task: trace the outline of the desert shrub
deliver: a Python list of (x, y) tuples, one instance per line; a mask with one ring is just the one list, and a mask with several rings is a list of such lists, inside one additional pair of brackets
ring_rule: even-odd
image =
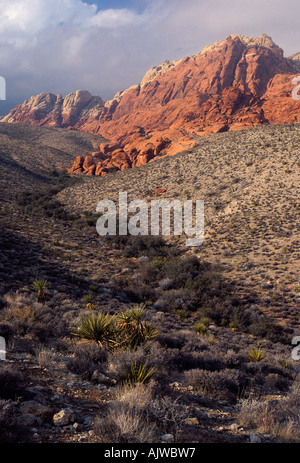
[(181, 310), (188, 312), (194, 311), (197, 306), (197, 301), (193, 294), (188, 289), (182, 288), (176, 289), (171, 289), (164, 291), (160, 297), (155, 303), (155, 308), (164, 312), (168, 312), (175, 313)]
[(144, 363), (140, 361), (135, 361), (137, 362), (132, 362), (129, 364), (125, 364), (124, 367), (124, 371), (126, 379), (125, 381), (129, 383), (130, 384), (141, 383), (145, 384), (149, 382), (153, 376), (155, 372), (155, 368), (150, 366), (146, 363)]
[(278, 437), (288, 442), (299, 442), (300, 438), (300, 405), (300, 391), (299, 382), (296, 382), (289, 393), (284, 397), (270, 402), (266, 401), (250, 400), (250, 399), (241, 401), (239, 414), (238, 418), (241, 425), (246, 426), (262, 433), (267, 433), (276, 437)]
[(102, 346), (106, 345), (111, 347), (115, 342), (115, 321), (114, 317), (104, 313), (105, 312), (100, 312), (97, 314), (93, 313), (83, 316), (79, 322), (76, 330), (74, 330), (73, 334), (88, 341), (93, 341)]
[(72, 178), (65, 174), (53, 171), (52, 173), (46, 174), (49, 179), (49, 186), (36, 190), (31, 190), (21, 191), (14, 194), (14, 198), (17, 204), (23, 208), (26, 214), (30, 213), (39, 214), (61, 220), (73, 220), (78, 219), (78, 215), (71, 214), (66, 211), (61, 203), (56, 199), (56, 195), (65, 188), (81, 180)]
[(155, 338), (158, 333), (155, 325), (150, 324), (144, 321), (144, 319), (146, 312), (146, 308), (145, 304), (136, 304), (123, 311), (117, 316), (117, 320), (116, 322), (118, 331), (119, 345), (124, 348), (136, 349), (140, 346), (146, 342)]
[(159, 442), (160, 436), (167, 433), (173, 434), (176, 442), (181, 431), (184, 427), (185, 422), (189, 415), (189, 412), (185, 405), (180, 403), (178, 399), (174, 399), (168, 396), (157, 394), (156, 384), (151, 381), (146, 385), (139, 383), (131, 386), (127, 385), (118, 391), (114, 401), (110, 403), (105, 417), (100, 417), (95, 420), (95, 431), (101, 442), (110, 442), (123, 443), (128, 442), (144, 443)]
[(162, 236), (142, 235), (134, 236), (130, 235), (126, 243), (126, 246), (124, 250), (124, 255), (127, 257), (139, 257), (143, 255), (151, 257), (160, 256), (166, 256), (170, 253), (171, 249), (166, 242)]
[(175, 399), (172, 397), (164, 395), (159, 395), (154, 398), (149, 404), (148, 412), (151, 423), (155, 423), (157, 430), (159, 430), (160, 434), (172, 434), (174, 437), (174, 441), (177, 442), (181, 431), (184, 426), (185, 422), (189, 415), (189, 411), (184, 404), (180, 403), (179, 398)]
[(239, 419), (239, 423), (243, 426), (251, 428), (257, 428), (263, 425), (263, 423), (268, 424), (268, 428), (269, 430), (270, 423), (273, 419), (273, 413), (268, 403), (263, 401), (260, 401), (256, 399), (247, 399), (241, 401), (240, 406)]
[(238, 369), (242, 367), (248, 359), (247, 358), (247, 357), (242, 354), (234, 352), (233, 350), (229, 349), (226, 353), (222, 355), (222, 358), (226, 368), (229, 369)]
[(40, 190), (36, 190), (30, 191), (19, 192), (14, 195), (14, 198), (19, 206), (21, 206), (26, 214), (31, 213), (36, 214), (40, 214), (47, 217), (52, 217), (56, 219), (63, 220), (72, 220), (76, 218), (76, 216), (67, 212), (59, 201), (55, 199), (55, 195), (61, 190), (57, 187), (51, 187)]
[(82, 215), (79, 219), (76, 220), (77, 225), (82, 224), (82, 225), (86, 225), (92, 227), (96, 227), (96, 223), (100, 215), (101, 214), (96, 214), (89, 211), (84, 211)]
[(173, 355), (170, 361), (174, 367), (180, 371), (184, 371), (196, 369), (215, 371), (219, 371), (224, 368), (224, 365), (221, 358), (217, 356), (213, 356), (206, 353), (196, 352), (184, 352), (183, 350), (179, 350), (178, 352)]
[(16, 305), (5, 309), (4, 318), (7, 321), (12, 325), (18, 334), (23, 335), (27, 333), (32, 325), (34, 323), (38, 320), (39, 316), (37, 311), (33, 310), (31, 307), (26, 305), (24, 307)]
[(56, 338), (67, 336), (69, 334), (68, 321), (62, 317), (58, 310), (52, 310), (47, 303), (42, 304), (35, 302), (29, 305), (26, 305), (26, 300), (21, 303), (12, 304), (4, 309), (3, 318), (7, 324), (8, 322), (20, 337), (24, 337), (28, 335), (32, 338), (42, 343), (51, 342)]
[(180, 349), (184, 346), (187, 341), (186, 337), (175, 334), (170, 334), (162, 333), (157, 336), (157, 340), (161, 346), (168, 348), (175, 349)]
[(165, 262), (162, 271), (165, 278), (170, 278), (173, 282), (173, 287), (185, 287), (188, 282), (199, 276), (199, 273), (205, 269), (205, 264), (202, 264), (199, 259), (195, 256), (188, 256), (183, 258), (175, 257)]
[(106, 349), (92, 344), (83, 344), (75, 349), (73, 357), (69, 358), (66, 364), (67, 368), (73, 373), (82, 376), (82, 378), (87, 380), (91, 380), (93, 375), (95, 371), (103, 373), (106, 367), (107, 357), (108, 359), (108, 353)]
[(269, 373), (265, 378), (265, 383), (268, 388), (272, 390), (270, 391), (282, 392), (286, 391), (288, 388), (290, 383), (289, 379), (277, 373)]
[(77, 375), (80, 375), (83, 379), (87, 380), (91, 380), (93, 373), (97, 370), (98, 366), (96, 363), (91, 360), (87, 359), (88, 358), (74, 357), (76, 358), (71, 358), (68, 360), (66, 365), (69, 370), (73, 373)]
[[(268, 357), (262, 359), (258, 361), (249, 360), (249, 358), (244, 359), (247, 360), (240, 367), (246, 374), (250, 374), (255, 380), (257, 384), (259, 384), (264, 387), (275, 389), (277, 387), (279, 391), (284, 390), (290, 385), (293, 380), (294, 376), (293, 371), (276, 364), (272, 359), (268, 352)], [(248, 358), (248, 352), (247, 355)]]
[(155, 258), (151, 261), (146, 263), (141, 266), (140, 275), (142, 282), (148, 284), (152, 284), (158, 279), (159, 275), (160, 272), (158, 268), (155, 264)]
[(103, 417), (98, 417), (95, 421), (94, 429), (96, 434), (101, 442), (120, 443), (141, 443), (156, 442), (155, 424), (150, 422), (149, 417), (148, 409), (153, 397), (149, 386), (145, 387), (143, 384), (139, 383), (133, 386), (123, 388), (118, 392), (114, 401), (110, 403), (108, 410), (107, 415)]
[(142, 303), (150, 300), (151, 301), (155, 295), (155, 291), (153, 290), (152, 286), (142, 281), (138, 276), (137, 280), (132, 278), (127, 275), (122, 275), (113, 279), (111, 283), (111, 290), (113, 294), (123, 297), (128, 301), (129, 300), (133, 303)]
[(186, 371), (184, 375), (188, 385), (192, 386), (194, 390), (203, 394), (216, 398), (222, 398), (231, 400), (233, 399), (237, 399), (238, 395), (248, 384), (246, 376), (235, 370), (227, 369), (220, 371), (211, 371), (199, 369), (195, 369)]
[(108, 357), (108, 350), (103, 347), (102, 348), (94, 344), (87, 343), (83, 343), (75, 348), (74, 352), (74, 356), (77, 358), (84, 358), (98, 365), (105, 365), (107, 361)]
[[(155, 272), (150, 272), (153, 261), (146, 267), (146, 271), (147, 281), (151, 281), (152, 276), (158, 281), (160, 289), (159, 297), (155, 304), (160, 310), (176, 312), (176, 311), (183, 310), (187, 312), (196, 311), (207, 304), (211, 305), (212, 300), (223, 300), (226, 294), (230, 292), (229, 287), (225, 284), (221, 275), (217, 268), (206, 262), (201, 262), (199, 258), (195, 256), (188, 256), (182, 257), (178, 256), (174, 256), (170, 259), (164, 259), (159, 266), (155, 268)], [(222, 310), (222, 316), (224, 319), (224, 313)], [(165, 286), (163, 282), (167, 283)]]
[(208, 333), (207, 332), (205, 336), (200, 336), (193, 330), (190, 334), (188, 339), (184, 346), (182, 347), (183, 352), (196, 353), (204, 352), (209, 350), (209, 346), (214, 342), (214, 336)]
[(284, 328), (274, 323), (269, 320), (260, 320), (260, 321), (252, 323), (249, 329), (249, 332), (256, 337), (265, 338), (273, 342), (289, 343), (289, 338)]

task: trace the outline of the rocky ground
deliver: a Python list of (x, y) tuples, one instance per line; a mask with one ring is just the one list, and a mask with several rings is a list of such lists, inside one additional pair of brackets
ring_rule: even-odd
[[(1, 284), (0, 335), (7, 337), (7, 357), (0, 364), (0, 424), (2, 441), (47, 443), (149, 442), (212, 442), (280, 442), (299, 441), (299, 399), (298, 362), (291, 357), (291, 338), (299, 332), (299, 238), (298, 234), (300, 125), (262, 127), (251, 130), (199, 138), (197, 149), (142, 166), (100, 178), (81, 177), (71, 186), (67, 183), (56, 196), (68, 214), (63, 219), (47, 216), (45, 204), (32, 210), (14, 199), (13, 192), (29, 188), (29, 183), (20, 183), (12, 174), (12, 168), (3, 171), (2, 182), (10, 182), (1, 204), (0, 250), (1, 254)], [(227, 300), (226, 310), (236, 307), (265, 322), (269, 320), (284, 327), (284, 340), (275, 329), (271, 337), (254, 334), (236, 320), (224, 325), (211, 318), (204, 332), (194, 332), (195, 323), (204, 320), (199, 310), (173, 310), (166, 302), (169, 295), (162, 287), (166, 280), (156, 280), (153, 267), (160, 268), (159, 256), (131, 255), (117, 241), (104, 239), (97, 235), (92, 215), (100, 198), (117, 200), (119, 191), (128, 191), (128, 199), (158, 199), (153, 191), (165, 188), (164, 199), (205, 199), (205, 241), (196, 249), (185, 249), (185, 237), (169, 239), (170, 250), (179, 248), (183, 257), (195, 256), (219, 269), (223, 283), (220, 294), (213, 288), (213, 302), (210, 309)], [(146, 303), (146, 319), (159, 327), (159, 337), (145, 349), (107, 352), (96, 345), (77, 338), (72, 333), (81, 316), (102, 310), (115, 315), (136, 301)], [(128, 361), (145, 360), (149, 357), (157, 372), (150, 384), (124, 385), (123, 366)], [(35, 190), (47, 187), (55, 180), (45, 174), (37, 178), (28, 165), (28, 174)], [(38, 301), (32, 284), (36, 279), (48, 281), (45, 301)], [(12, 134), (7, 133), (3, 159), (9, 158), (9, 149), (18, 145)], [(40, 143), (34, 152), (32, 140), (24, 142), (24, 152), (31, 150), (31, 163), (40, 153)], [(250, 358), (252, 349), (264, 352), (262, 360)], [(87, 307), (86, 294), (92, 294), (93, 307)], [(139, 423), (134, 432), (123, 424)], [(260, 415), (264, 422), (254, 421)]]

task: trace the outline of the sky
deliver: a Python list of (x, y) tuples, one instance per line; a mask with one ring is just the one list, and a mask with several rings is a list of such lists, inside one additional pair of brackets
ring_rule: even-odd
[(222, 40), (232, 34), (241, 34), (251, 37), (266, 33), (283, 49), (286, 57), (300, 51), (299, 0), (184, 0), (30, 0), (0, 0), (0, 74), (6, 81), (6, 101), (0, 101), (0, 114), (4, 115), (13, 107), (34, 95), (44, 92), (65, 95), (78, 89), (84, 89), (107, 100), (111, 98), (118, 92), (140, 82), (147, 70), (167, 59), (172, 60), (195, 54), (211, 43)]

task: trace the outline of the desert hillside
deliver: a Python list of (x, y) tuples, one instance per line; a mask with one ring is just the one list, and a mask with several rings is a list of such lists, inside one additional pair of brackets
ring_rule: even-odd
[(53, 170), (61, 172), (65, 172), (76, 155), (79, 150), (89, 156), (100, 143), (105, 140), (100, 137), (76, 131), (72, 131), (65, 129), (57, 129), (33, 127), (25, 124), (8, 123), (0, 122), (0, 165), (1, 173), (0, 177), (1, 191), (1, 200), (11, 196), (12, 189), (16, 188), (23, 189), (42, 186), (46, 180), (46, 175)]
[[(299, 169), (300, 124), (265, 125), (246, 130), (195, 137), (196, 146), (185, 152), (101, 177), (65, 174), (63, 170), (78, 149), (90, 155), (98, 144), (104, 142), (94, 135), (57, 128), (30, 127), (1, 123), (0, 127), (3, 197), (0, 206), (0, 335), (6, 342), (6, 359), (0, 363), (0, 442), (68, 443), (196, 443), (299, 442), (299, 360), (293, 356), (292, 338), (299, 333)], [(128, 191), (128, 199), (203, 199), (205, 203), (205, 241), (196, 248), (186, 248), (184, 236), (122, 236), (100, 237), (96, 231), (96, 204), (102, 199), (118, 200), (119, 191)]]
[[(202, 199), (205, 203), (205, 243), (196, 250), (200, 257), (224, 264), (227, 276), (231, 275), (251, 300), (251, 293), (261, 295), (260, 307), (266, 309), (271, 317), (283, 318), (287, 322), (283, 312), (289, 313), (288, 317), (293, 327), (299, 326), (298, 312), (299, 298), (295, 292), (299, 269), (299, 178), (300, 128), (299, 124), (274, 126), (270, 125), (236, 132), (198, 137), (196, 147), (188, 151), (127, 171), (114, 173), (106, 176), (100, 181), (96, 178), (88, 178), (83, 182), (61, 192), (58, 196), (68, 211), (88, 211), (95, 214), (98, 201), (111, 198), (117, 205), (119, 191), (127, 191), (129, 201), (137, 198), (147, 200), (148, 204), (153, 199)], [(167, 191), (161, 195), (153, 195), (152, 192), (162, 189)], [(186, 242), (184, 236), (180, 242)]]

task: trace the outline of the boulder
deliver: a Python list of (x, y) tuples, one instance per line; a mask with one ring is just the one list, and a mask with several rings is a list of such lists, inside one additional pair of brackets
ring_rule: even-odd
[(69, 425), (70, 423), (74, 423), (75, 419), (75, 415), (73, 411), (70, 409), (68, 408), (66, 408), (61, 410), (53, 416), (53, 421), (54, 425), (58, 427), (63, 426)]

